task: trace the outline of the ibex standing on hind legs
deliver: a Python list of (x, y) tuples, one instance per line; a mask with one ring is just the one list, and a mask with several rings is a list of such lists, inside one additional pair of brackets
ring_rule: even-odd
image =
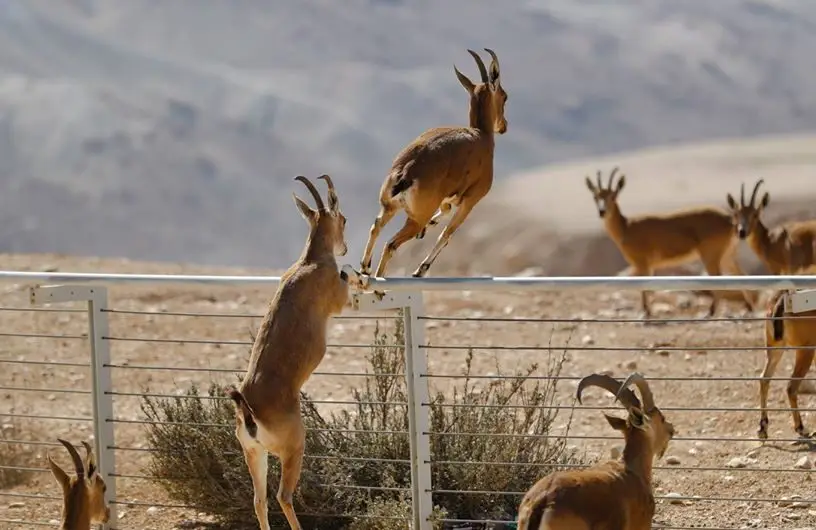
[(74, 465), (76, 476), (72, 478), (47, 455), (47, 461), (53, 475), (61, 487), (63, 494), (63, 505), (61, 530), (90, 530), (92, 524), (104, 524), (108, 522), (110, 517), (110, 510), (106, 505), (105, 500), (106, 484), (98, 472), (92, 450), (89, 444), (83, 440), (82, 444), (86, 453), (86, 458), (83, 462), (74, 446), (62, 439), (57, 439), (68, 451)]
[(328, 186), (328, 208), (312, 183), (303, 176), (296, 177), (313, 195), (318, 209), (314, 210), (298, 197), (294, 197), (297, 207), (310, 226), (310, 233), (300, 259), (282, 275), (280, 284), (257, 333), (247, 371), (239, 389), (231, 388), (229, 394), (236, 404), (236, 435), (242, 447), (253, 485), (255, 512), (262, 530), (269, 530), (267, 496), (268, 453), (278, 456), (281, 462), (281, 476), (277, 498), (291, 529), (301, 529), (293, 507), (293, 495), (301, 474), (305, 440), (305, 432), (300, 409), (300, 389), (323, 359), (326, 349), (327, 325), (330, 317), (341, 312), (348, 302), (349, 283), (359, 284), (359, 277), (350, 265), (345, 265), (339, 273), (335, 255), (344, 256), (348, 250), (344, 234), (346, 220), (340, 210), (338, 199), (330, 176), (322, 175)]
[[(721, 275), (724, 262), (739, 275), (743, 274), (736, 260), (736, 239), (729, 214), (721, 209), (710, 207), (693, 208), (675, 212), (627, 217), (622, 214), (618, 202), (618, 197), (625, 184), (625, 175), (621, 175), (615, 185), (614, 178), (619, 169), (615, 167), (610, 174), (607, 186), (602, 186), (600, 169), (595, 184), (587, 175), (585, 184), (592, 194), (608, 234), (638, 276), (653, 276), (655, 269), (700, 259), (709, 275)], [(756, 294), (745, 290), (740, 294), (748, 311), (753, 311)], [(711, 291), (712, 300), (707, 316), (714, 316), (720, 298), (725, 295)], [(641, 291), (641, 303), (645, 318), (651, 316), (647, 298), (648, 291)]]
[(498, 58), (492, 50), (486, 49), (493, 59), (486, 70), (480, 56), (471, 50), (467, 50), (474, 58), (481, 74), (481, 83), (475, 84), (454, 66), (457, 77), (470, 96), (469, 127), (440, 127), (427, 130), (402, 150), (396, 157), (380, 191), (381, 208), (372, 226), (361, 263), (361, 274), (370, 275), (373, 247), (382, 229), (401, 208), (408, 215), (405, 224), (384, 247), (375, 275), (383, 278), (388, 263), (398, 248), (412, 238), (423, 239), (427, 225), (435, 225), (455, 207), (455, 212), (428, 255), (413, 273), (414, 278), (424, 276), (432, 264), (474, 207), (491, 189), (493, 178), (494, 133), (504, 134), (508, 128), (504, 113), (507, 94), (501, 85)]
[[(578, 383), (577, 396), (580, 403), (583, 390), (591, 386), (597, 386), (613, 394), (628, 411), (627, 420), (604, 414), (609, 425), (623, 434), (625, 441), (622, 460), (603, 463), (586, 469), (556, 472), (538, 481), (525, 495), (519, 507), (518, 530), (589, 530), (593, 529), (620, 530), (651, 530), (655, 506), (652, 488), (652, 469), (654, 459), (662, 457), (675, 434), (675, 429), (655, 404), (648, 383), (640, 373), (633, 373), (622, 383), (606, 375), (594, 374), (585, 377)], [(642, 404), (630, 387), (634, 383), (640, 391)]]
[(745, 201), (745, 184), (741, 185), (739, 206), (731, 194), (726, 195), (733, 219), (733, 227), (740, 239), (746, 240), (754, 252), (772, 274), (792, 274), (802, 267), (807, 267), (816, 263), (816, 254), (813, 249), (816, 244), (816, 221), (789, 222), (769, 230), (761, 220), (761, 213), (769, 205), (770, 199), (769, 193), (765, 192), (758, 205), (756, 201), (758, 190), (765, 180), (761, 179), (756, 182), (749, 201)]

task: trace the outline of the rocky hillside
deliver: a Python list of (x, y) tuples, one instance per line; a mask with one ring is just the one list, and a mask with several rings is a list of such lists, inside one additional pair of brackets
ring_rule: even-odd
[(6, 0), (0, 3), (0, 252), (62, 252), (162, 260), (277, 267), (288, 264), (299, 252), (305, 228), (290, 200), (294, 174), (333, 174), (349, 220), (351, 251), (356, 262), (376, 207), (376, 190), (396, 151), (427, 127), (465, 122), (467, 100), (452, 71), (453, 62), (472, 77), (476, 69), (464, 48), (492, 47), (499, 53), (508, 100), (509, 133), (499, 140), (496, 163), (499, 183), (514, 173), (544, 164), (669, 143), (802, 131), (816, 127), (816, 81), (811, 54), (816, 47), (816, 4), (807, 0), (687, 2), (655, 0), (607, 4), (586, 0), (530, 0), (506, 4), (481, 0), (375, 0), (272, 2), (117, 0)]

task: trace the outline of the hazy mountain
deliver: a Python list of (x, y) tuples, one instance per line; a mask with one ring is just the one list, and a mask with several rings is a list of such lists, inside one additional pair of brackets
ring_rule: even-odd
[(0, 13), (0, 252), (46, 251), (225, 264), (281, 266), (293, 261), (302, 244), (305, 227), (291, 201), (291, 191), (306, 192), (292, 177), (328, 172), (336, 179), (350, 224), (351, 261), (356, 262), (377, 206), (375, 195), (397, 150), (429, 126), (466, 123), (467, 99), (453, 72), (453, 62), (474, 79), (477, 71), (465, 48), (494, 48), (500, 56), (510, 129), (497, 145), (497, 179), (541, 164), (665, 143), (807, 130), (816, 127), (816, 78), (812, 54), (816, 47), (816, 3), (809, 1), (718, 0), (713, 2), (533, 0), (512, 3), (478, 0), (311, 0), (267, 2), (232, 0), (3, 0)]

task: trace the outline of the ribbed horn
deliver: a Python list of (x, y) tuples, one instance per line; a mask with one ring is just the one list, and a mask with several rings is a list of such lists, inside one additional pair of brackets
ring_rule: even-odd
[(751, 196), (750, 203), (751, 207), (755, 206), (755, 200), (760, 186), (764, 183), (764, 179), (760, 179), (755, 185)]
[(607, 375), (597, 374), (591, 374), (581, 379), (576, 392), (577, 400), (581, 403), (581, 396), (583, 391), (590, 386), (596, 386), (604, 389), (616, 396), (616, 399), (620, 401), (627, 409), (636, 408), (640, 409), (641, 405), (636, 395), (629, 389), (623, 387), (621, 382)]
[(326, 208), (323, 201), (314, 185), (304, 176), (296, 176), (294, 180), (302, 182), (309, 190), (313, 197), (316, 203), (318, 210), (322, 210)]
[(467, 51), (472, 55), (476, 62), (480, 73), (482, 83), (488, 83), (488, 77), (486, 68), (481, 58), (475, 51), (468, 49)]
[(59, 442), (66, 448), (69, 453), (74, 464), (76, 474), (78, 478), (83, 478), (85, 475), (85, 471), (84, 466), (80, 457), (75, 447), (71, 444), (65, 440), (58, 438), (58, 442)]
[(647, 382), (644, 376), (640, 373), (635, 372), (629, 375), (625, 381), (621, 385), (621, 391), (628, 388), (633, 383), (636, 385), (640, 392), (643, 402), (645, 408), (643, 410), (647, 414), (655, 409), (655, 405), (653, 395)]

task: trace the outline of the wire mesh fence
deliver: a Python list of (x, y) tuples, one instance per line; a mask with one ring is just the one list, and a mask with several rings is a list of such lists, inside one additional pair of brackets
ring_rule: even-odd
[[(412, 500), (411, 468), (427, 465), (431, 486), (418, 493), (432, 498), (435, 520), (449, 528), (513, 528), (514, 507), (535, 480), (555, 470), (579, 469), (622, 452), (624, 439), (605, 422), (602, 413), (623, 415), (610, 396), (588, 390), (582, 405), (573, 399), (578, 379), (597, 371), (621, 378), (635, 370), (647, 375), (660, 408), (679, 430), (664, 458), (655, 462), (656, 527), (725, 529), (807, 527), (816, 523), (816, 497), (811, 492), (813, 446), (796, 434), (786, 391), (794, 355), (788, 353), (770, 380), (768, 440), (759, 437), (759, 385), (766, 354), (764, 335), (767, 319), (760, 311), (750, 316), (728, 306), (716, 318), (699, 318), (706, 300), (675, 293), (659, 295), (657, 316), (647, 323), (637, 315), (637, 292), (576, 296), (571, 293), (435, 293), (425, 298), (417, 350), (426, 362), (414, 382), (430, 389), (418, 404), (429, 418), (424, 428), (413, 433), (406, 417), (412, 397), (398, 392), (378, 396), (362, 392), (367, 381), (406, 386), (405, 365), (374, 373), (370, 361), (377, 329), (390, 351), (402, 357), (415, 349), (396, 330), (403, 318), (391, 312), (350, 311), (333, 321), (326, 358), (304, 389), (322, 417), (345, 412), (340, 423), (312, 427), (317, 445), (307, 449), (305, 469), (327, 470), (326, 461), (341, 462), (354, 473), (381, 465), (397, 480), (387, 483), (355, 482), (332, 475), (307, 477), (301, 486), (329, 497), (355, 494), (366, 503), (381, 497)], [(270, 293), (236, 299), (236, 289), (211, 297), (186, 286), (162, 295), (159, 286), (115, 287), (105, 313), (109, 327), (102, 338), (110, 348), (111, 389), (104, 393), (112, 402), (113, 439), (103, 441), (115, 457), (116, 517), (109, 528), (158, 528), (162, 521), (213, 520), (212, 506), (180, 502), (158, 470), (149, 431), (158, 423), (206, 433), (220, 431), (231, 437), (234, 423), (148, 417), (144, 402), (232, 404), (221, 393), (209, 394), (206, 389), (237, 382), (246, 367), (252, 340)], [(61, 506), (60, 492), (43, 459), (47, 450), (62, 464), (69, 462), (55, 438), (92, 439), (95, 433), (88, 311), (82, 302), (31, 308), (23, 297), (6, 296), (0, 309), (0, 332), (5, 346), (0, 354), (0, 381), (3, 455), (0, 523), (11, 528), (57, 524)], [(362, 445), (369, 431), (353, 422), (361, 407), (375, 415), (394, 410), (400, 427), (378, 430), (393, 452), (319, 452), (335, 434)], [(312, 521), (384, 519), (407, 527), (411, 512), (368, 511), (332, 512), (327, 503), (297, 512)], [(805, 377), (798, 405), (808, 428), (813, 379)], [(427, 437), (429, 453), (411, 456), (408, 437)], [(245, 467), (230, 472), (248, 477)]]

